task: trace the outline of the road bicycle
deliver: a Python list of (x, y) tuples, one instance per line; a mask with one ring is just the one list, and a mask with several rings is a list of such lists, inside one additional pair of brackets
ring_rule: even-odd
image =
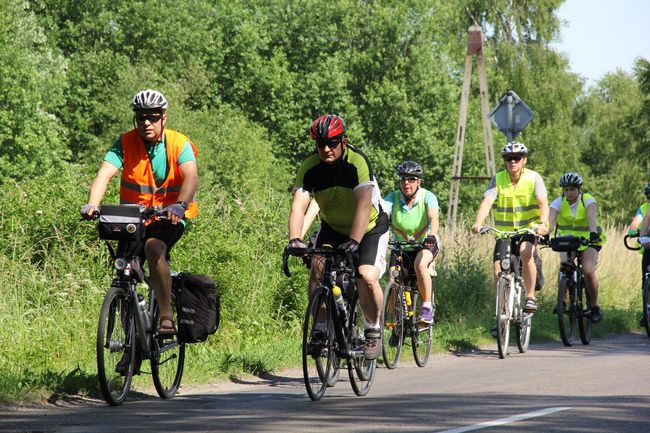
[[(161, 217), (159, 209), (136, 205), (101, 206), (93, 216), (99, 219), (98, 226), (100, 237), (106, 241), (116, 274), (104, 299), (100, 312), (96, 346), (98, 379), (102, 395), (108, 404), (115, 406), (122, 404), (129, 393), (133, 376), (139, 372), (142, 359), (150, 359), (152, 377), (158, 395), (165, 399), (173, 398), (177, 393), (183, 373), (185, 356), (185, 345), (179, 342), (176, 336), (162, 337), (157, 334), (160, 318), (158, 306), (152, 289), (146, 285), (147, 278), (140, 264), (139, 253), (143, 247), (146, 223), (153, 218)], [(178, 305), (177, 292), (172, 289), (172, 303), (173, 317), (177, 319)], [(109, 240), (119, 241), (116, 251)]]
[(416, 364), (420, 367), (424, 367), (429, 359), (431, 348), (433, 326), (418, 322), (422, 306), (422, 301), (417, 288), (417, 281), (413, 263), (405, 255), (404, 247), (408, 247), (415, 253), (422, 249), (422, 245), (415, 241), (390, 241), (388, 245), (392, 245), (391, 260), (391, 278), (384, 290), (384, 299), (382, 315), (383, 343), (382, 351), (384, 363), (388, 369), (394, 369), (399, 359), (405, 338), (410, 337), (412, 350)]
[(558, 293), (555, 311), (557, 315), (560, 334), (564, 346), (572, 346), (576, 338), (576, 332), (578, 328), (581, 341), (585, 345), (590, 344), (592, 337), (592, 324), (590, 314), (590, 300), (588, 291), (586, 287), (582, 269), (581, 253), (579, 248), (590, 245), (589, 240), (571, 235), (555, 237), (548, 242), (553, 251), (567, 253), (568, 259), (561, 263), (558, 278)]
[(346, 360), (351, 387), (357, 396), (365, 396), (369, 391), (374, 380), (376, 365), (376, 360), (367, 360), (363, 354), (365, 322), (358, 297), (355, 269), (351, 255), (324, 245), (323, 248), (309, 248), (298, 251), (287, 248), (284, 249), (282, 269), (285, 275), (291, 277), (288, 264), (288, 256), (306, 254), (306, 263), (310, 263), (312, 256), (322, 261), (323, 271), (310, 297), (304, 320), (302, 343), (302, 359), (304, 382), (309, 397), (315, 401), (320, 400), (327, 388), (335, 385), (342, 360)]
[(519, 248), (521, 237), (526, 234), (531, 234), (540, 239), (544, 239), (531, 228), (522, 228), (515, 231), (501, 231), (492, 227), (485, 227), (480, 230), (479, 234), (483, 235), (489, 233), (493, 234), (497, 239), (507, 239), (511, 242), (504, 242), (504, 247), (500, 261), (501, 269), (498, 275), (496, 291), (496, 318), (497, 344), (499, 356), (503, 360), (508, 354), (510, 335), (510, 326), (514, 324), (517, 346), (520, 353), (526, 352), (529, 346), (533, 313), (525, 312), (524, 308), (526, 300), (526, 292), (521, 272), (521, 263), (519, 255)]
[[(645, 329), (646, 333), (650, 338), (650, 269), (644, 269), (645, 275), (642, 284), (642, 315), (641, 324)], [(637, 243), (633, 246), (628, 245), (628, 239), (638, 239), (639, 235), (638, 233), (634, 235), (626, 235), (624, 238), (624, 243), (627, 249), (635, 251), (639, 251), (644, 247)]]

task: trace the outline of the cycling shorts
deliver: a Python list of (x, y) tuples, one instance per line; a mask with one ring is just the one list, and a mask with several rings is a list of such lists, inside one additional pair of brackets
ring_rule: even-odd
[(144, 251), (144, 245), (147, 239), (154, 238), (163, 242), (167, 246), (166, 261), (170, 261), (170, 251), (184, 233), (185, 226), (181, 223), (173, 225), (168, 219), (160, 219), (153, 221), (145, 227), (145, 231), (144, 242), (132, 241), (121, 241), (118, 245), (118, 251), (129, 251), (136, 248), (134, 255), (140, 257), (142, 264), (147, 259)]
[[(537, 244), (537, 236), (527, 233), (520, 236), (517, 236), (510, 238), (497, 239), (493, 255), (493, 262), (499, 261), (505, 255), (508, 243), (511, 243), (511, 252), (517, 249), (517, 252), (521, 243), (525, 242), (529, 242), (536, 246)], [(533, 258), (536, 269), (536, 276), (535, 289), (536, 291), (541, 290), (544, 284), (543, 267), (542, 261), (537, 249), (536, 247), (533, 253)]]
[[(379, 277), (381, 277), (386, 269), (386, 253), (388, 242), (388, 237), (389, 222), (387, 214), (382, 212), (377, 218), (375, 227), (364, 235), (362, 239), (357, 252), (358, 258), (358, 265), (372, 265), (379, 269)], [(323, 221), (316, 235), (315, 246), (320, 249), (323, 245), (330, 245), (335, 248), (337, 246), (349, 240), (349, 236), (336, 232), (333, 228)]]

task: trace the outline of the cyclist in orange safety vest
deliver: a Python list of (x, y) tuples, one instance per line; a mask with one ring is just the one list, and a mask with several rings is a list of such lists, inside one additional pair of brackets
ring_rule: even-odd
[(151, 286), (157, 299), (161, 317), (158, 332), (162, 337), (176, 334), (177, 330), (172, 318), (171, 301), (171, 273), (167, 259), (170, 250), (183, 234), (185, 226), (185, 218), (196, 217), (198, 210), (194, 197), (198, 183), (196, 149), (190, 140), (182, 134), (166, 128), (168, 101), (159, 91), (148, 89), (135, 94), (131, 104), (134, 114), (134, 129), (122, 134), (105, 156), (101, 166), (90, 187), (88, 202), (80, 211), (83, 216), (90, 217), (100, 204), (111, 179), (121, 170), (120, 203), (162, 207), (166, 214), (166, 218), (153, 220), (146, 228), (143, 256), (149, 265)]

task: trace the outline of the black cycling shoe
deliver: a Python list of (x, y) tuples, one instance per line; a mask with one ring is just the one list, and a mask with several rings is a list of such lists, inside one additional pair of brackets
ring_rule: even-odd
[(490, 332), (492, 336), (492, 337), (496, 339), (498, 337), (497, 332), (497, 327), (496, 325), (491, 328)]
[[(120, 361), (116, 364), (115, 371), (122, 376), (126, 376), (128, 373), (130, 357), (130, 351), (128, 350), (124, 352), (124, 353)], [(137, 375), (141, 374), (140, 368), (142, 363), (142, 359), (140, 355), (140, 351), (136, 349), (136, 352), (134, 362), (133, 375)]]
[(589, 317), (591, 322), (593, 323), (597, 323), (603, 320), (603, 316), (602, 314), (599, 306), (593, 306), (591, 309), (590, 317)]
[(323, 350), (326, 346), (327, 341), (326, 340), (326, 333), (322, 330), (318, 329), (314, 329), (312, 334), (312, 338), (307, 350), (310, 355), (314, 358), (316, 358), (321, 355)]
[(398, 343), (398, 338), (396, 333), (394, 329), (393, 329), (389, 338), (388, 343), (390, 347), (397, 347)]

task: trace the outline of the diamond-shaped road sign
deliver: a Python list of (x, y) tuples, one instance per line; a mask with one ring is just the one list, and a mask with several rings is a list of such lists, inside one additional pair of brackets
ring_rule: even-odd
[(508, 91), (501, 99), (499, 103), (489, 114), (490, 119), (500, 131), (506, 135), (508, 141), (512, 141), (527, 125), (533, 118), (535, 114), (513, 91)]

